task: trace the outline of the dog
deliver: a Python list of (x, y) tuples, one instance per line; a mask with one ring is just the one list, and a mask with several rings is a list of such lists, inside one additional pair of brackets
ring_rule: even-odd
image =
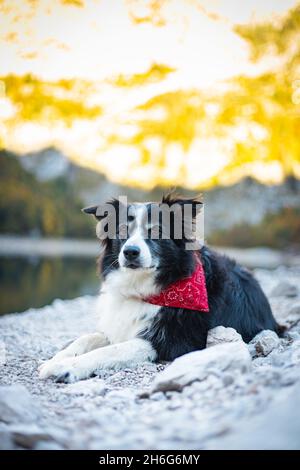
[[(205, 348), (209, 329), (219, 326), (233, 327), (247, 343), (259, 332), (265, 329), (281, 332), (273, 316), (269, 303), (258, 282), (249, 271), (227, 257), (217, 253), (205, 245), (192, 244), (188, 250), (186, 244), (195, 241), (189, 230), (180, 237), (175, 235), (176, 223), (179, 219), (181, 228), (185, 225), (184, 211), (188, 206), (193, 224), (201, 210), (202, 202), (197, 198), (185, 199), (169, 193), (158, 203), (133, 203), (125, 206), (117, 200), (109, 201), (105, 206), (113, 209), (115, 221), (108, 235), (109, 213), (99, 205), (82, 209), (85, 213), (94, 215), (98, 221), (96, 232), (101, 241), (102, 251), (99, 262), (102, 284), (96, 307), (99, 314), (98, 332), (82, 336), (41, 366), (40, 377), (44, 379), (51, 377), (57, 382), (70, 383), (91, 377), (104, 369), (132, 368), (145, 361), (171, 361), (184, 354)], [(161, 214), (153, 226), (151, 215), (154, 208), (160, 213), (160, 207), (177, 208), (170, 213), (168, 236), (163, 236), (165, 229)], [(121, 221), (121, 205), (125, 212), (125, 220)], [(149, 232), (156, 232), (156, 237), (149, 236)]]

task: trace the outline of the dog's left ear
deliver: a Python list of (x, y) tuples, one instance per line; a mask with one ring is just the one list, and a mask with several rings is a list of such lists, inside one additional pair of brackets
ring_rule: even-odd
[(192, 209), (192, 217), (195, 218), (200, 212), (203, 205), (202, 198), (202, 196), (200, 195), (193, 198), (185, 198), (180, 196), (175, 193), (171, 192), (172, 193), (165, 194), (162, 199), (162, 203), (171, 206), (174, 204), (181, 206), (183, 210), (185, 205), (186, 206), (190, 205)]

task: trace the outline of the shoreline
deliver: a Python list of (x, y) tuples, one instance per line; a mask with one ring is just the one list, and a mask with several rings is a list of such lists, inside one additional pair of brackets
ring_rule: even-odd
[[(68, 258), (96, 258), (100, 252), (99, 242), (96, 240), (63, 238), (43, 238), (25, 237), (13, 235), (0, 235), (0, 257), (15, 258), (20, 257), (57, 258), (61, 257)], [(259, 268), (274, 269), (281, 265), (291, 267), (296, 266), (300, 266), (300, 255), (290, 254), (265, 247), (246, 248), (224, 247), (213, 247), (214, 249), (235, 259), (240, 263), (250, 268)]]

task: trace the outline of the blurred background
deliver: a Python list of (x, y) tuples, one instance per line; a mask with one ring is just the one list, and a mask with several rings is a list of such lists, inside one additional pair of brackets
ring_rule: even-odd
[(251, 267), (261, 266), (275, 269), (279, 264), (296, 262), (300, 247), (300, 3), (292, 0), (132, 0), (0, 0), (0, 299), (0, 314), (44, 305), (56, 298), (68, 298), (97, 292), (99, 281), (95, 273), (95, 260), (98, 248), (94, 233), (94, 221), (80, 212), (82, 206), (107, 200), (113, 196), (127, 195), (131, 201), (158, 200), (166, 189), (175, 187), (184, 194), (204, 193), (205, 209), (205, 235), (207, 242), (233, 254)]

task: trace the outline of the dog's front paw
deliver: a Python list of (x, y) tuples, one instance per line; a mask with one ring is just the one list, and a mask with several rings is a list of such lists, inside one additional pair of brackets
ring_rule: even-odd
[(77, 367), (73, 360), (66, 360), (58, 362), (50, 360), (40, 366), (39, 371), (39, 375), (41, 379), (53, 378), (55, 382), (66, 383), (72, 383), (77, 381), (88, 377), (89, 376), (82, 371), (81, 372), (79, 367)]

